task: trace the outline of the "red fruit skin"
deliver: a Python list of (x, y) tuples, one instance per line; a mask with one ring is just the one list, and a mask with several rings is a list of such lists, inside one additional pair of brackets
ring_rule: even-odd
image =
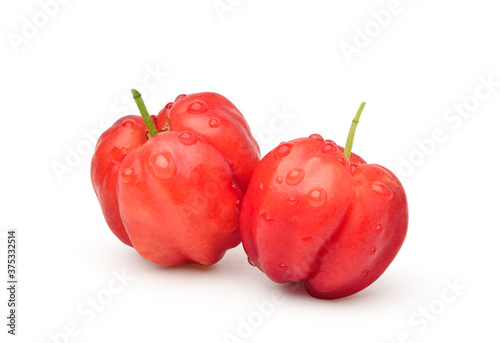
[(159, 134), (127, 155), (120, 166), (117, 191), (120, 206), (120, 214), (134, 248), (145, 258), (156, 263), (166, 265), (175, 265), (193, 262), (204, 265), (214, 264), (221, 259), (227, 249), (235, 247), (241, 241), (238, 229), (240, 202), (243, 195), (234, 182), (232, 171), (222, 155), (211, 144), (189, 132), (182, 133), (170, 131)]
[(124, 243), (132, 247), (132, 245), (119, 214), (119, 209), (118, 200), (116, 194), (116, 184), (119, 167), (123, 159), (129, 152), (145, 143), (147, 140), (145, 136), (146, 127), (141, 117), (130, 115), (121, 118), (115, 122), (112, 126), (101, 135), (97, 143), (91, 164), (91, 179), (94, 190), (101, 206), (102, 211), (106, 221), (112, 232)]
[(245, 193), (253, 171), (260, 159), (260, 148), (250, 132), (250, 127), (241, 113), (228, 99), (217, 93), (204, 92), (178, 96), (174, 102), (169, 104), (159, 112), (157, 126), (161, 130), (168, 121), (172, 131), (190, 131), (204, 138), (225, 156), (234, 173), (235, 179), (241, 189)]
[[(159, 264), (171, 265), (194, 262), (201, 264), (211, 264), (217, 262), (226, 250), (239, 244), (238, 220), (234, 218), (233, 210), (239, 214), (239, 200), (260, 157), (260, 152), (241, 113), (226, 98), (214, 93), (200, 93), (194, 97), (190, 95), (177, 98), (187, 97), (190, 102), (200, 101), (211, 106), (211, 110), (198, 114), (206, 119), (209, 112), (213, 120), (218, 113), (224, 126), (211, 131), (199, 129), (199, 118), (183, 123), (181, 112), (177, 114), (169, 132), (163, 132), (151, 138), (140, 116), (127, 116), (120, 119), (99, 138), (91, 164), (91, 180), (106, 221), (111, 230), (122, 242), (135, 248), (143, 256)], [(152, 181), (154, 175), (146, 167), (146, 160), (155, 148), (142, 149), (143, 145), (154, 146), (161, 143), (162, 150), (166, 134), (171, 140), (181, 133), (172, 128), (181, 128), (191, 132), (198, 128), (200, 135), (193, 134), (195, 144), (191, 147), (176, 143), (179, 152), (169, 151), (176, 165), (187, 174), (175, 174), (178, 185), (168, 180)], [(140, 195), (127, 187), (122, 187), (118, 195), (119, 173), (123, 161), (131, 161), (124, 158), (133, 152), (134, 160), (145, 159), (133, 173), (139, 180), (143, 175), (148, 184), (139, 183), (144, 189)], [(163, 119), (151, 116), (159, 131), (166, 125), (166, 109), (159, 112)], [(162, 207), (149, 208), (152, 201), (163, 203)], [(172, 213), (172, 203), (179, 205), (178, 212)], [(146, 225), (156, 230), (154, 234), (141, 226)], [(191, 203), (186, 206), (180, 199), (181, 195)], [(196, 207), (189, 212), (189, 206), (202, 206), (206, 206), (205, 210)], [(236, 202), (235, 208), (230, 208), (226, 201)], [(209, 170), (218, 172), (211, 179)], [(197, 211), (198, 222), (194, 221), (193, 213)], [(240, 140), (236, 142), (228, 141), (227, 137)], [(153, 182), (161, 191), (149, 186)], [(195, 125), (193, 130), (188, 129), (191, 122)], [(224, 108), (219, 111), (215, 108), (218, 104)], [(186, 111), (185, 115), (189, 117), (193, 114)], [(187, 153), (197, 156), (196, 160)], [(220, 164), (218, 169), (214, 167), (216, 163)], [(193, 182), (187, 182), (190, 176)], [(196, 254), (194, 250), (198, 249), (200, 253)], [(163, 251), (171, 249), (171, 253)], [(215, 229), (218, 224), (219, 232)], [(235, 127), (239, 123), (242, 127)]]
[[(240, 230), (243, 246), (250, 260), (274, 282), (304, 281), (307, 292), (314, 297), (332, 299), (351, 295), (369, 286), (385, 271), (398, 252), (405, 238), (408, 224), (408, 209), (404, 189), (394, 174), (385, 168), (374, 164), (368, 164), (360, 157), (352, 153), (349, 161), (344, 155), (342, 147), (338, 147), (331, 141), (325, 141), (312, 134), (311, 138), (300, 138), (280, 145), (263, 158), (255, 170), (243, 201), (240, 219)], [(298, 174), (293, 170), (303, 170)], [(298, 179), (289, 177), (299, 175)]]

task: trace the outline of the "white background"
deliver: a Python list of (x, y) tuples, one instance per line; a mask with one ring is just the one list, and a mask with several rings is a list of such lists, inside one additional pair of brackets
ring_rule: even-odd
[[(226, 342), (230, 334), (234, 342), (445, 342), (498, 341), (499, 274), (498, 269), (500, 228), (498, 223), (499, 161), (500, 57), (498, 8), (492, 0), (457, 1), (401, 0), (395, 11), (388, 0), (364, 1), (220, 1), (231, 8), (220, 16), (210, 0), (185, 1), (75, 0), (48, 9), (48, 17), (37, 0), (2, 2), (0, 84), (2, 123), (0, 127), (1, 167), (0, 187), (1, 273), (0, 322), (2, 342), (93, 342)], [(247, 262), (241, 245), (227, 253), (223, 260), (211, 267), (184, 266), (171, 268), (151, 264), (115, 238), (105, 224), (90, 182), (90, 149), (101, 125), (138, 110), (127, 102), (132, 87), (141, 89), (150, 112), (155, 113), (179, 94), (206, 91), (220, 92), (234, 102), (246, 117), (265, 154), (281, 141), (318, 133), (343, 145), (353, 116), (361, 101), (367, 101), (353, 149), (367, 161), (389, 167), (402, 179), (409, 199), (410, 221), (407, 239), (399, 255), (384, 275), (369, 288), (354, 296), (330, 302), (311, 298), (302, 290), (275, 284)], [(5, 233), (10, 227), (18, 229), (18, 337), (7, 335), (6, 248)], [(380, 15), (383, 25), (376, 23), (374, 14), (389, 10), (394, 10), (390, 17)], [(100, 298), (99, 313), (87, 305), (91, 298)], [(348, 44), (358, 50), (347, 58), (341, 47)], [(114, 284), (116, 275), (125, 272), (131, 280)], [(488, 92), (481, 82), (490, 78), (493, 84)], [(466, 103), (465, 117), (456, 112)], [(116, 293), (108, 299), (110, 282)], [(29, 31), (27, 21), (38, 26)], [(257, 304), (267, 306), (264, 314)], [(280, 303), (268, 303), (279, 296)], [(432, 144), (431, 137), (442, 135)]]

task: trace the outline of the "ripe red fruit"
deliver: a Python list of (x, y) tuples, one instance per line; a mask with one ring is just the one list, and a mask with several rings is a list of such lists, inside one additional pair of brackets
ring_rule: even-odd
[(175, 265), (194, 262), (205, 265), (213, 264), (221, 259), (226, 250), (239, 244), (240, 238), (238, 229), (240, 201), (259, 158), (260, 152), (247, 123), (236, 107), (224, 97), (215, 93), (200, 93), (180, 96), (159, 113), (158, 118), (149, 116), (138, 92), (132, 90), (142, 116), (127, 116), (120, 119), (100, 137), (92, 160), (91, 173), (92, 183), (106, 220), (113, 233), (124, 243), (132, 246), (145, 258), (158, 264)]
[(250, 261), (275, 282), (305, 281), (305, 288), (310, 295), (320, 298), (340, 298), (356, 293), (373, 283), (387, 268), (398, 252), (406, 236), (408, 221), (408, 212), (406, 196), (403, 187), (395, 175), (384, 167), (374, 164), (367, 164), (361, 157), (350, 153), (356, 125), (365, 103), (363, 103), (353, 122), (345, 153), (344, 149), (316, 134), (281, 144), (263, 158), (255, 170), (243, 202), (240, 223), (242, 242)]

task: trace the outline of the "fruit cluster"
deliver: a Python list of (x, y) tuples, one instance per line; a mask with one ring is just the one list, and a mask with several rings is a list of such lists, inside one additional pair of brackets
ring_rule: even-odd
[(104, 132), (97, 143), (91, 166), (92, 183), (108, 226), (122, 242), (133, 247), (144, 258), (161, 265), (177, 265), (191, 263), (210, 265), (220, 260), (226, 251), (242, 242), (250, 263), (260, 269), (272, 280), (279, 283), (305, 281), (306, 292), (315, 297), (332, 299), (351, 295), (369, 286), (386, 270), (402, 246), (408, 226), (408, 210), (405, 192), (397, 177), (385, 167), (367, 163), (351, 151), (355, 131), (364, 103), (354, 118), (345, 148), (341, 147), (317, 134), (282, 143), (260, 160), (260, 150), (243, 115), (230, 101), (221, 95), (209, 92), (178, 96), (155, 116), (149, 116), (140, 93), (131, 90), (142, 116), (124, 116)]

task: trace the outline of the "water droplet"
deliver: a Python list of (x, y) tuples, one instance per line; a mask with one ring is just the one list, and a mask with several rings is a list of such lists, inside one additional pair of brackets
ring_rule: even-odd
[(378, 225), (375, 230), (375, 232), (378, 236), (379, 235), (383, 232), (383, 227), (380, 225)]
[(281, 176), (277, 176), (276, 178), (276, 182), (279, 184), (281, 184), (283, 182), (283, 178)]
[(288, 143), (280, 143), (280, 145), (274, 150), (274, 154), (276, 158), (282, 158), (286, 156), (291, 152), (293, 145)]
[(262, 191), (263, 191), (263, 183), (260, 183), (259, 186), (259, 190)]
[(326, 154), (332, 155), (337, 153), (338, 152), (338, 148), (336, 144), (332, 142), (327, 142), (322, 148), (322, 152)]
[(338, 157), (338, 161), (344, 166), (346, 166), (350, 163), (349, 162), (346, 156), (344, 155), (342, 155)]
[(278, 265), (278, 268), (282, 270), (282, 271), (286, 271), (288, 267), (287, 266), (287, 265), (282, 263)]
[(256, 266), (254, 262), (249, 259), (251, 258), (248, 258), (248, 262), (250, 265), (255, 267)]
[(287, 203), (291, 205), (296, 205), (298, 202), (297, 198), (293, 197), (291, 197), (287, 199)]
[(200, 114), (206, 112), (208, 109), (208, 105), (204, 102), (200, 100), (196, 100), (189, 105), (187, 109), (187, 112), (193, 114)]
[(325, 190), (319, 187), (316, 187), (309, 191), (308, 196), (308, 200), (311, 206), (316, 207), (318, 207), (323, 206), (327, 199), (327, 194)]
[(165, 107), (168, 111), (169, 110), (172, 108), (173, 104), (173, 102), (169, 102)]
[(361, 170), (360, 165), (355, 163), (356, 164), (351, 164), (350, 169), (351, 175), (354, 175), (360, 172)]
[(323, 137), (321, 135), (317, 134), (311, 134), (308, 138), (320, 141), (323, 141)]
[(370, 272), (367, 270), (365, 270), (362, 275), (364, 276), (362, 277), (369, 277), (370, 276)]
[(289, 185), (296, 185), (300, 183), (303, 179), (305, 175), (305, 171), (303, 169), (299, 168), (297, 169), (295, 169), (289, 172), (286, 177), (286, 183)]
[(136, 122), (135, 121), (131, 119), (126, 119), (128, 120), (123, 121), (121, 125), (122, 127), (129, 128), (133, 128), (137, 126)]
[(230, 166), (233, 172), (233, 175), (237, 176), (241, 174), (243, 171), (243, 169), (238, 161), (232, 161), (232, 164)]
[(196, 136), (192, 133), (187, 131), (180, 133), (177, 137), (180, 143), (184, 144), (185, 145), (193, 145), (197, 140)]
[(261, 220), (265, 222), (271, 222), (275, 220), (273, 219), (266, 213), (262, 213), (260, 216)]
[(300, 239), (303, 241), (308, 241), (312, 239), (312, 237), (310, 236), (308, 236)]
[(128, 183), (129, 182), (133, 179), (134, 173), (133, 169), (129, 168), (123, 171), (120, 176), (120, 180), (124, 183)]
[(370, 250), (370, 255), (374, 255), (376, 251), (376, 248), (372, 247)]
[(128, 152), (128, 148), (127, 150), (124, 146), (120, 148), (116, 146), (111, 149), (110, 154), (114, 161), (121, 163)]
[(162, 153), (154, 152), (150, 158), (149, 163), (157, 177), (162, 178), (168, 179), (174, 176), (176, 172), (176, 166), (171, 153), (167, 151), (168, 152), (160, 152)]
[(387, 201), (391, 200), (393, 196), (393, 192), (392, 191), (387, 185), (380, 183), (373, 183), (372, 186), (373, 191), (382, 199), (386, 201)]
[(221, 124), (219, 119), (217, 118), (211, 118), (209, 122), (209, 126), (212, 128), (216, 128), (220, 126), (220, 124)]
[(174, 101), (176, 101), (180, 100), (186, 96), (186, 94), (181, 94), (179, 95), (178, 95)]

